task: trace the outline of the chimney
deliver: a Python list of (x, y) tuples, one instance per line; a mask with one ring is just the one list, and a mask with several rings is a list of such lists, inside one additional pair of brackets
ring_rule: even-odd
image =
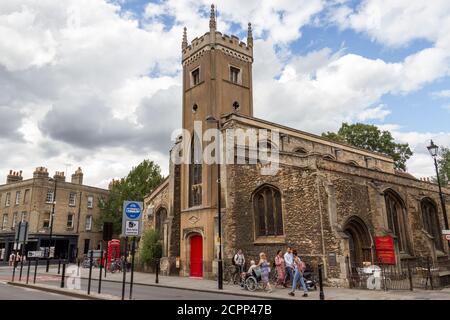
[(81, 168), (79, 167), (71, 177), (71, 183), (76, 184), (82, 185), (83, 181), (83, 174)]
[(54, 176), (52, 177), (58, 182), (65, 182), (65, 177), (64, 172), (58, 171), (56, 171)]
[(34, 172), (33, 174), (33, 178), (48, 178), (49, 174), (48, 173), (47, 168), (43, 167), (37, 167)]
[(21, 181), (23, 180), (22, 173), (22, 171), (17, 172), (12, 170), (10, 170), (8, 175), (7, 176), (6, 182), (7, 184), (16, 182)]

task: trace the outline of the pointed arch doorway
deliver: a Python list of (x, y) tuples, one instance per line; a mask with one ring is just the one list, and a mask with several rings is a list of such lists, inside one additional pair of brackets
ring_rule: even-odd
[(360, 218), (354, 217), (349, 219), (344, 228), (344, 233), (348, 236), (349, 254), (350, 262), (352, 266), (362, 266), (363, 262), (369, 261), (373, 263), (372, 244), (372, 240), (368, 229), (363, 221)]

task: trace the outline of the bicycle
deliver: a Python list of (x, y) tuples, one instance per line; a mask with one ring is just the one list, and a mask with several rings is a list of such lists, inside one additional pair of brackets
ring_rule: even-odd
[(240, 274), (236, 266), (232, 265), (231, 266), (227, 266), (224, 273), (224, 282), (229, 285), (232, 284), (240, 284)]

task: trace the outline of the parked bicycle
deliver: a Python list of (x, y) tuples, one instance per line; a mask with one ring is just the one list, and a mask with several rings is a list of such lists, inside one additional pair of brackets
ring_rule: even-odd
[(112, 261), (109, 267), (109, 271), (112, 273), (115, 273), (117, 271), (122, 272), (122, 261), (119, 259), (117, 259)]

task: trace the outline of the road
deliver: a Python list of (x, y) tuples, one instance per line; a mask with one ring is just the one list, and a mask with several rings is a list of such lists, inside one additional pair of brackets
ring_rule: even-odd
[[(243, 300), (261, 300), (261, 298), (256, 298), (232, 295), (188, 290), (160, 287), (133, 284), (133, 299), (138, 300)], [(113, 295), (121, 297), (122, 291), (122, 284), (120, 283), (107, 281), (102, 280), (102, 293)], [(60, 276), (55, 276), (47, 275), (44, 273), (38, 273), (36, 284), (44, 284), (59, 287), (60, 283)], [(5, 281), (11, 281), (11, 271), (7, 268), (0, 268), (0, 280)], [(8, 296), (9, 292), (5, 291), (7, 287), (0, 287), (0, 299), (4, 299)], [(98, 280), (96, 280), (91, 282), (91, 292), (96, 293), (98, 292)], [(86, 290), (87, 292), (88, 280), (82, 279), (81, 282), (81, 289)], [(125, 299), (129, 299), (129, 294), (130, 288), (128, 282), (125, 287)], [(24, 269), (23, 280), (26, 276), (26, 272)], [(18, 280), (19, 276), (16, 271), (16, 281)], [(30, 283), (32, 283), (32, 273), (30, 276)]]
[(78, 299), (70, 297), (63, 295), (56, 294), (43, 292), (43, 291), (26, 288), (18, 287), (10, 285), (0, 282), (0, 300), (78, 300)]

